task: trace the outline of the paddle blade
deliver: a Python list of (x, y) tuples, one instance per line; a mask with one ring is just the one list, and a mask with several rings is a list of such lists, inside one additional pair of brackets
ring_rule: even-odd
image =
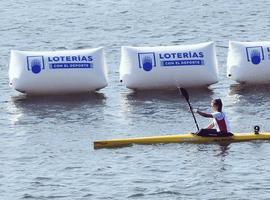
[(188, 102), (189, 100), (189, 95), (187, 91), (188, 90), (183, 89), (185, 88), (180, 88), (181, 93), (185, 98)]

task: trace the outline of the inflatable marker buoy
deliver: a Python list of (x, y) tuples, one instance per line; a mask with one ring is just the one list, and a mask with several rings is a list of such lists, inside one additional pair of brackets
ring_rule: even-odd
[(229, 41), (229, 49), (227, 63), (227, 75), (232, 79), (240, 83), (252, 84), (265, 83), (270, 83), (270, 42), (243, 42)]
[(215, 49), (213, 41), (206, 43), (202, 43), (193, 45), (171, 46), (149, 47), (135, 47), (123, 46), (121, 50), (120, 80), (127, 87), (131, 89), (167, 89), (179, 87), (199, 87), (208, 86), (218, 81), (217, 72), (217, 62)]
[(103, 88), (107, 86), (107, 70), (103, 48), (98, 48), (94, 49), (61, 51), (48, 51), (44, 52), (24, 51), (11, 50), (9, 74), (10, 86), (18, 91), (29, 94), (56, 94), (77, 93), (94, 91)]

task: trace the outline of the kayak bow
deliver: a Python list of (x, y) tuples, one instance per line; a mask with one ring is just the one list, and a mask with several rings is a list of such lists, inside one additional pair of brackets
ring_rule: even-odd
[(101, 141), (95, 141), (94, 144), (94, 149), (106, 148), (110, 148), (121, 147), (130, 146), (133, 144), (156, 144), (177, 143), (206, 143), (225, 142), (229, 142), (227, 143), (234, 142), (250, 141), (257, 140), (270, 140), (270, 133), (262, 133), (258, 134), (251, 133), (247, 134), (234, 134), (234, 136), (228, 137), (205, 137), (199, 136), (192, 134), (167, 135), (163, 136), (142, 137), (138, 138), (117, 139)]

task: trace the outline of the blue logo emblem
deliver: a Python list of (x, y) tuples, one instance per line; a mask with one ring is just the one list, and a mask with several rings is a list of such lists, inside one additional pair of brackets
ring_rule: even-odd
[(156, 67), (155, 53), (153, 52), (150, 52), (146, 53), (138, 53), (139, 67), (144, 69), (146, 71), (151, 71), (153, 67)]
[(44, 63), (44, 59), (43, 56), (27, 56), (27, 67), (28, 71), (32, 71), (32, 73), (37, 74), (41, 72), (41, 70), (45, 69)]
[(263, 59), (264, 61), (264, 56), (263, 47), (261, 46), (255, 46), (253, 47), (248, 47), (246, 48), (247, 58), (248, 62), (252, 62), (254, 65), (258, 65)]

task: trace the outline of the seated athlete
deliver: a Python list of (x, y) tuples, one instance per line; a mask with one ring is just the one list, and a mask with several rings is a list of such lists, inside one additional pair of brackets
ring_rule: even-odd
[(224, 112), (222, 112), (222, 103), (221, 99), (214, 99), (213, 101), (212, 99), (211, 105), (214, 112), (210, 114), (208, 113), (202, 112), (196, 109), (193, 109), (193, 113), (197, 113), (202, 116), (208, 118), (213, 118), (213, 122), (211, 124), (210, 123), (206, 129), (202, 129), (198, 132), (196, 134), (200, 136), (231, 136), (234, 134), (230, 133), (230, 128), (228, 120)]

